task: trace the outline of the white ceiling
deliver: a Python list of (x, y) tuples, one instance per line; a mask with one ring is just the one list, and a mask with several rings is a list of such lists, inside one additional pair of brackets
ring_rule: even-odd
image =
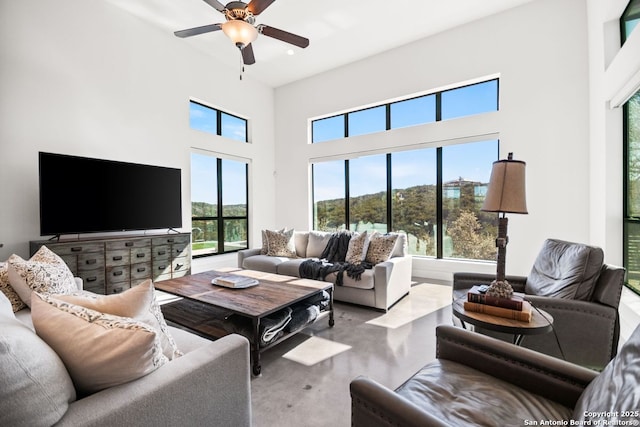
[[(428, 36), (523, 4), (534, 0), (350, 0), (277, 0), (256, 18), (256, 24), (266, 24), (310, 39), (309, 47), (302, 49), (260, 34), (253, 45), (256, 63), (245, 67), (245, 78), (255, 78), (273, 87), (277, 87), (411, 42)], [(159, 27), (172, 37), (174, 31), (205, 25), (224, 22), (224, 16), (202, 0), (106, 0), (155, 26)], [(240, 69), (240, 53), (222, 31), (180, 39), (186, 49), (198, 49), (214, 56), (222, 63)], [(293, 55), (287, 54), (288, 49), (293, 51)]]

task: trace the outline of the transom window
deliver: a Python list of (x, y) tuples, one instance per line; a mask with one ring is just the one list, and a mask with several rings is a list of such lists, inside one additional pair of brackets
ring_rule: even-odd
[(621, 27), (622, 45), (627, 40), (633, 30), (640, 22), (640, 0), (631, 0), (628, 4), (623, 13), (620, 20)]
[(312, 121), (312, 143), (316, 143), (388, 130), (489, 112), (498, 110), (498, 79), (483, 82), (395, 102), (333, 116)]
[(191, 128), (243, 142), (248, 142), (247, 120), (223, 111), (205, 105), (192, 100), (190, 102), (190, 126)]

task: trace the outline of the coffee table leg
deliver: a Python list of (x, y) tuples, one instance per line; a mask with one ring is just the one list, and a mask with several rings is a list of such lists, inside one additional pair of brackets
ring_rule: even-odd
[(260, 318), (254, 318), (253, 321), (254, 336), (253, 341), (254, 341), (252, 351), (252, 361), (253, 365), (252, 369), (254, 376), (259, 376), (261, 372), (260, 353)]
[(334, 314), (334, 305), (333, 294), (333, 290), (332, 288), (329, 292), (330, 297), (329, 304), (329, 311), (330, 309), (329, 318), (329, 326), (332, 327), (335, 325)]

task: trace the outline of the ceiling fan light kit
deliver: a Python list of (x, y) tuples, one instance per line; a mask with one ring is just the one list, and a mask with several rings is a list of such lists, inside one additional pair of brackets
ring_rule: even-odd
[(224, 6), (216, 0), (203, 0), (209, 5), (225, 16), (226, 22), (213, 24), (173, 32), (176, 36), (182, 38), (222, 30), (241, 51), (243, 63), (247, 65), (255, 63), (255, 59), (251, 43), (261, 34), (305, 49), (309, 44), (309, 39), (263, 24), (255, 25), (255, 18), (276, 0), (251, 0), (248, 4), (241, 1), (231, 1)]
[(241, 20), (231, 20), (233, 21), (228, 21), (222, 24), (222, 30), (226, 36), (230, 38), (237, 47), (241, 49), (253, 42), (258, 37), (258, 30), (250, 24)]

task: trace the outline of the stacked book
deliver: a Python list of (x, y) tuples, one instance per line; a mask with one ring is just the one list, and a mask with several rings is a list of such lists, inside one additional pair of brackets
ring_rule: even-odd
[(464, 302), (464, 309), (468, 311), (483, 313), (495, 316), (527, 322), (530, 322), (532, 317), (532, 307), (530, 303), (524, 300), (524, 293), (514, 292), (511, 298), (504, 298), (487, 295), (485, 290), (479, 285), (475, 285), (467, 292), (467, 301)]
[(239, 275), (223, 275), (225, 276), (220, 276), (213, 279), (212, 283), (219, 286), (238, 289), (254, 286), (259, 284), (258, 280), (252, 278)]

